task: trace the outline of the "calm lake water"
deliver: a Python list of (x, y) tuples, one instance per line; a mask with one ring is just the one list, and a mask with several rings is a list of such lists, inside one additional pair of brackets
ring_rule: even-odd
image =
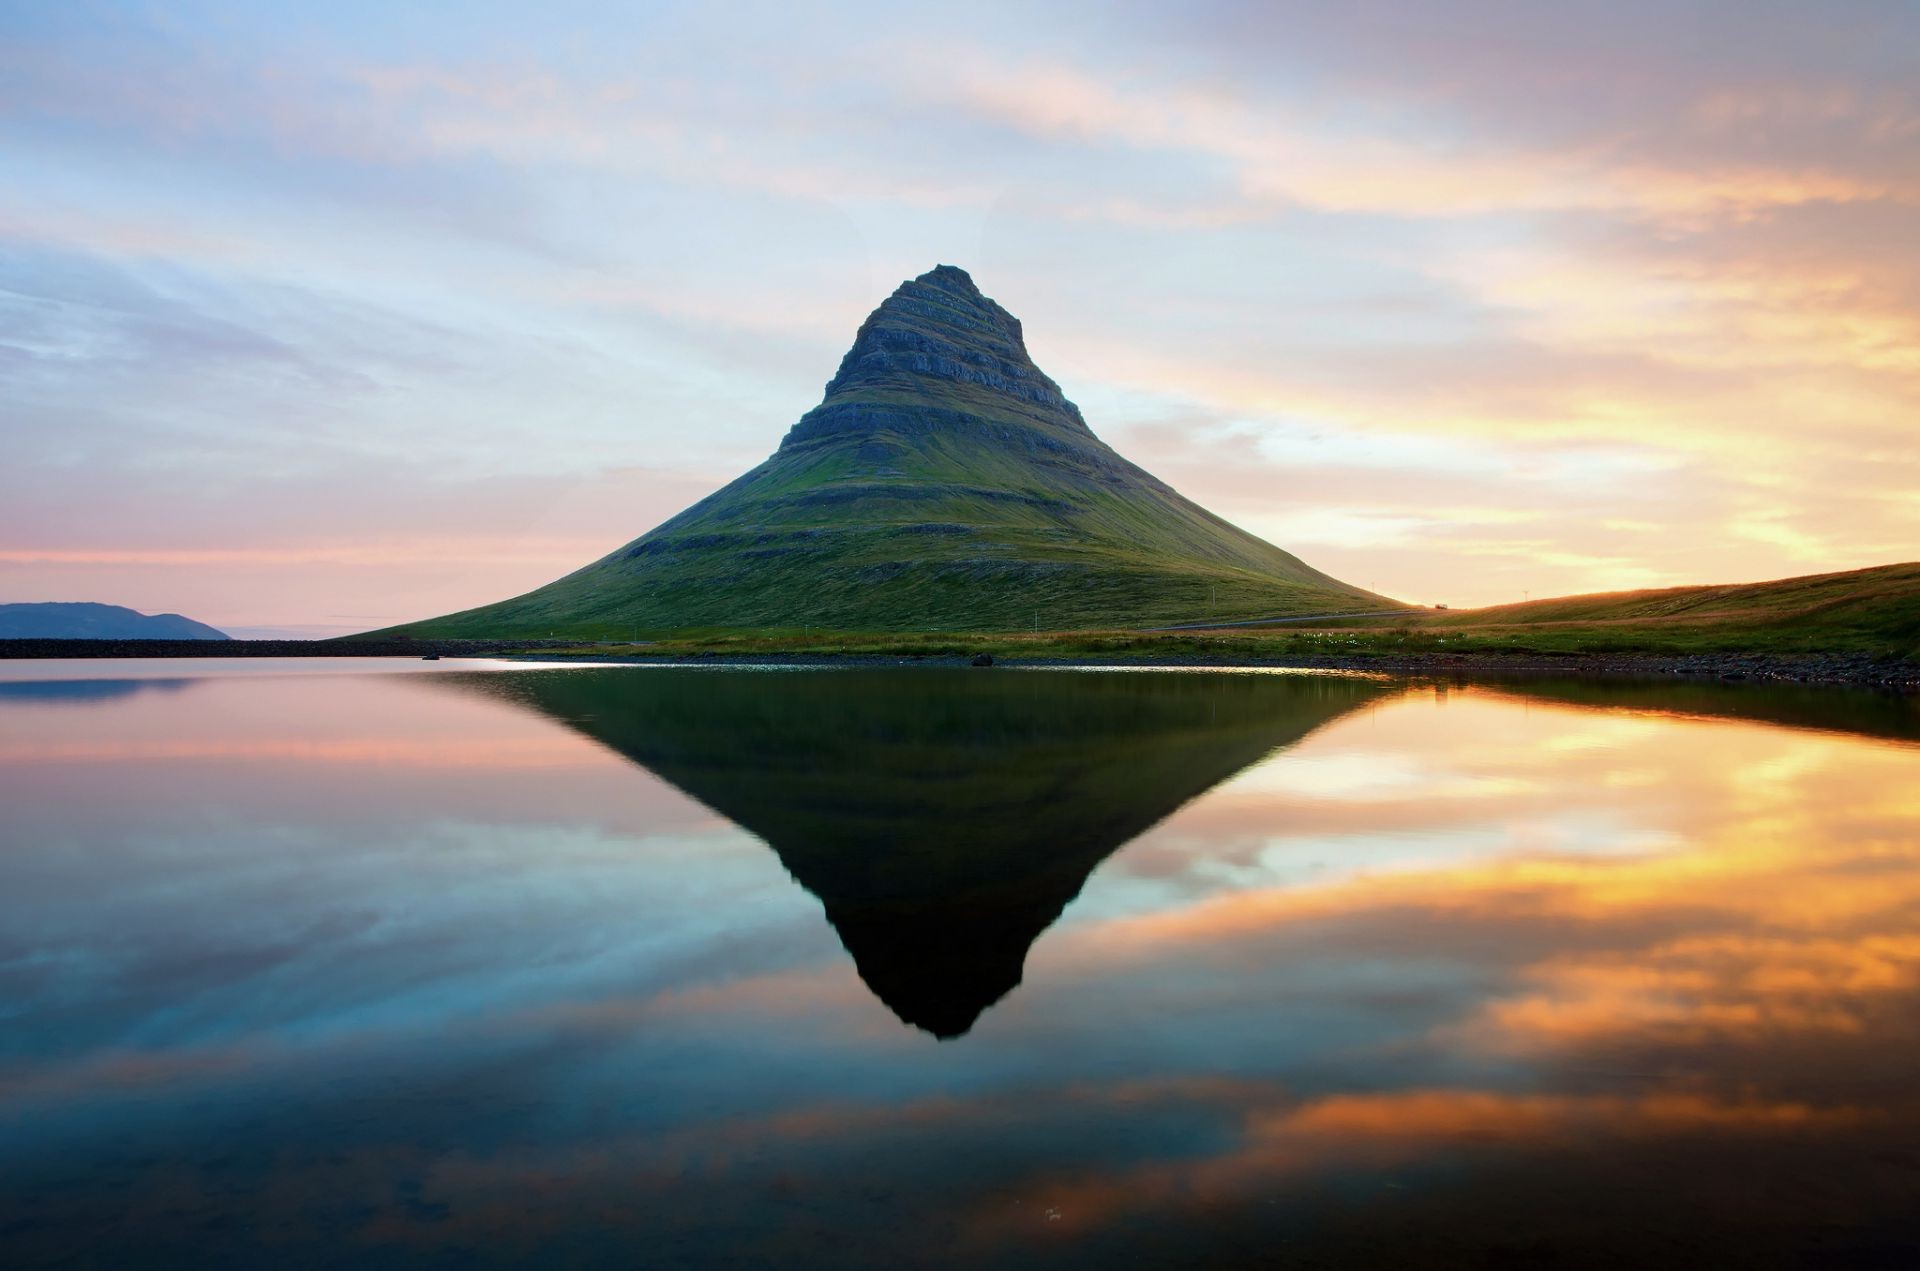
[(1920, 1262), (1920, 710), (1915, 700), (1735, 685), (1455, 684), (1322, 674), (633, 668), (334, 662), (0, 664), (0, 1265), (88, 1267), (1489, 1265), (1915, 1265)]

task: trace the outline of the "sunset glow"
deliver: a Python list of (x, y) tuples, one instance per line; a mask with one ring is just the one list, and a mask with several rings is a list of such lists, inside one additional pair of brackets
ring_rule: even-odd
[(1031, 350), (1105, 439), (1186, 494), (1339, 577), (1408, 600), (1464, 605), (1597, 589), (1774, 578), (1920, 556), (1920, 17), (1909, 7), (1275, 5), (969, 7), (966, 17), (809, 4), (731, 14), (705, 7), (282, 5), (14, 5), (0, 21), (0, 133), (9, 172), (0, 223), (0, 381), (8, 458), (0, 468), (0, 586), (7, 600), (95, 600), (184, 613), (236, 630), (355, 631), (492, 601), (547, 581), (631, 539), (764, 457), (819, 394), (856, 324), (900, 280), (951, 261), (1025, 320)]

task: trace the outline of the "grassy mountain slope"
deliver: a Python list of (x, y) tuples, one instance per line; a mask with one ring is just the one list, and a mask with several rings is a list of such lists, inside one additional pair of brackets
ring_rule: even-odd
[(937, 656), (986, 652), (1012, 658), (1259, 661), (1436, 654), (1751, 655), (1886, 665), (1920, 664), (1920, 562), (1752, 584), (1693, 587), (1548, 599), (1519, 605), (1366, 619), (1153, 632), (1124, 629), (993, 633), (781, 633), (774, 635), (695, 635), (661, 640), (645, 648), (646, 656), (733, 655)]
[(1577, 647), (1593, 651), (1751, 650), (1769, 652), (1867, 653), (1920, 659), (1920, 562), (1748, 584), (1697, 586), (1565, 597), (1435, 615), (1420, 620), (1420, 629), (1490, 640), (1531, 641), (1534, 648)]
[[(1761, 654), (1773, 656), (1839, 655), (1920, 663), (1920, 561), (1745, 584), (1693, 586), (1551, 598), (1516, 604), (1385, 618), (1184, 633), (1187, 637), (1252, 656), (1285, 656), (1317, 652), (1365, 654), (1414, 652), (1584, 654)], [(1143, 650), (1152, 636), (1121, 637), (1122, 642)]]
[(1112, 628), (1200, 618), (1345, 611), (1392, 603), (1330, 577), (1199, 507), (1107, 447), (1027, 355), (1020, 324), (959, 270), (944, 265), (903, 285), (866, 320), (819, 406), (802, 417), (767, 461), (634, 542), (558, 581), (508, 601), (394, 629), (418, 636), (568, 636), (591, 639), (673, 631), (825, 628), (874, 631)]

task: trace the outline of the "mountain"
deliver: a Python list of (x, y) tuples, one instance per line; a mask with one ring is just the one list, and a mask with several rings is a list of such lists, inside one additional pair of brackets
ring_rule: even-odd
[(715, 493), (599, 561), (521, 597), (384, 632), (428, 636), (612, 636), (691, 629), (983, 630), (1116, 628), (1215, 618), (1348, 612), (1392, 603), (1326, 575), (1196, 505), (1107, 446), (1027, 353), (1020, 321), (980, 292), (965, 271), (945, 264), (902, 285), (866, 319), (819, 404), (793, 425), (772, 457)]
[(507, 701), (558, 720), (660, 777), (767, 842), (796, 881), (818, 898), (866, 985), (904, 1022), (942, 1038), (958, 1036), (1022, 979), (1027, 951), (1109, 855), (1181, 806), (1235, 773), (1346, 713), (1398, 690), (1382, 681), (1352, 677), (1212, 674), (856, 670), (830, 673), (730, 673), (698, 668), (608, 668), (421, 677), (429, 686)]
[(230, 640), (226, 633), (174, 613), (146, 615), (129, 608), (105, 604), (48, 602), (0, 604), (0, 639), (101, 639)]

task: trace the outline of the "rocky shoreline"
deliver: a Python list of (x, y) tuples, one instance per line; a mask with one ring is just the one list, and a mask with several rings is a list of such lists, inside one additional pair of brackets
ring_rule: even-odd
[[(1124, 666), (1317, 669), (1474, 676), (1519, 675), (1669, 677), (1709, 680), (1841, 685), (1901, 692), (1920, 692), (1920, 663), (1878, 660), (1863, 655), (1831, 654), (1786, 656), (1754, 654), (1519, 654), (1418, 652), (1339, 655), (1299, 655), (1258, 658), (1221, 653), (1133, 654), (1121, 651), (1101, 656), (992, 656), (991, 665), (1010, 668)], [(429, 640), (327, 641), (257, 640), (212, 641), (0, 639), (0, 659), (310, 657), (457, 657), (542, 655), (555, 661), (557, 649), (579, 650), (577, 640)], [(971, 666), (981, 654), (908, 655), (881, 653), (662, 653), (637, 652), (560, 654), (566, 661), (697, 665), (882, 666)]]
[[(989, 665), (1006, 668), (1154, 667), (1244, 669), (1314, 669), (1473, 676), (1680, 677), (1689, 679), (1834, 685), (1920, 693), (1920, 664), (1841, 654), (1786, 657), (1772, 655), (1454, 654), (1305, 655), (1253, 658), (1211, 654), (1131, 656), (1122, 653), (1100, 657), (993, 656)], [(759, 653), (572, 654), (564, 659), (618, 664), (759, 665), (839, 667), (896, 666), (974, 666), (977, 655), (822, 654), (769, 652)]]

